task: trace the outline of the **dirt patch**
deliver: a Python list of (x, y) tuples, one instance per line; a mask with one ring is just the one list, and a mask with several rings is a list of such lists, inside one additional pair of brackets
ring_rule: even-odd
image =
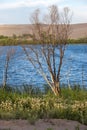
[(76, 121), (72, 121), (63, 119), (51, 119), (47, 120), (40, 120), (36, 121), (34, 125), (30, 124), (29, 121), (25, 120), (11, 120), (7, 121), (3, 120), (0, 120), (0, 130), (87, 130), (87, 126), (83, 125)]

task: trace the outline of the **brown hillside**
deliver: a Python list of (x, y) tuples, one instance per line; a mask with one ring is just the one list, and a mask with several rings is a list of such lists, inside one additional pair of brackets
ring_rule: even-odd
[[(31, 34), (32, 33), (31, 26), (32, 25), (28, 25), (26, 24), (24, 25), (0, 25), (0, 35), (8, 36), (12, 36), (14, 34), (18, 35), (27, 34)], [(71, 25), (72, 31), (71, 36), (70, 34), (70, 38), (76, 39), (84, 37), (87, 37), (87, 23), (82, 23), (84, 24), (73, 24)]]
[(87, 23), (83, 23), (85, 24), (74, 24), (70, 27), (72, 27), (72, 32), (70, 38), (75, 39), (86, 37), (87, 37)]

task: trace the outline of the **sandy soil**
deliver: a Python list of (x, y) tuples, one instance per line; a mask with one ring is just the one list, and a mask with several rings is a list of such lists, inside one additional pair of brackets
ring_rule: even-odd
[[(24, 24), (26, 25), (0, 25), (0, 35), (11, 36), (14, 34), (18, 35), (27, 34), (31, 34), (32, 32), (32, 28), (31, 30), (32, 26), (30, 25)], [(72, 24), (71, 27), (72, 28), (71, 31), (72, 32), (70, 36), (70, 38), (76, 39), (84, 37), (87, 37), (87, 23), (82, 23), (84, 24)]]
[(24, 120), (12, 120), (6, 121), (0, 120), (0, 130), (48, 130), (46, 129), (52, 130), (50, 129), (55, 130), (67, 130), (65, 129), (70, 130), (75, 130), (76, 126), (77, 127), (81, 128), (78, 130), (87, 130), (87, 126), (81, 124), (76, 121), (71, 121), (63, 119), (51, 119), (49, 120), (40, 120), (36, 121), (34, 125), (32, 125), (28, 122), (30, 121)]

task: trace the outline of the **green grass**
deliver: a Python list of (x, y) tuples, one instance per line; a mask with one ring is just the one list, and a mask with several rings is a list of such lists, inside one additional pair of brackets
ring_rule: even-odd
[(49, 88), (47, 91), (45, 89), (43, 92), (37, 88), (33, 88), (32, 86), (27, 86), (22, 89), (4, 89), (0, 88), (0, 119), (25, 119), (29, 120), (31, 124), (34, 124), (37, 119), (44, 119), (55, 118), (60, 119), (58, 118), (64, 119), (75, 120), (87, 125), (87, 91), (86, 89), (82, 89), (79, 87), (73, 87), (71, 90), (66, 87), (62, 87), (61, 90), (62, 93), (60, 97), (56, 96), (55, 97)]
[[(10, 37), (1, 35), (0, 38), (0, 45), (2, 46), (6, 46), (10, 45), (8, 46), (13, 45), (21, 45), (32, 44), (35, 45), (33, 44), (38, 44), (39, 42), (40, 41), (35, 41), (32, 39), (32, 35), (30, 34), (24, 34), (21, 36), (16, 36), (14, 33), (12, 37)], [(68, 39), (68, 43), (71, 44), (81, 44), (79, 43), (83, 44), (81, 43), (86, 44), (87, 44), (87, 37), (82, 37), (84, 38), (76, 39)]]

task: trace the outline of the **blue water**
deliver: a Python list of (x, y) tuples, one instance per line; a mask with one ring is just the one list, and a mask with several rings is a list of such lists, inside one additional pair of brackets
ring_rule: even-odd
[[(14, 48), (16, 50), (14, 55), (12, 56), (9, 64), (8, 73), (8, 77), (7, 84), (13, 86), (19, 86), (28, 84), (29, 85), (33, 85), (41, 87), (44, 85), (42, 84), (46, 84), (46, 83), (42, 77), (38, 74), (32, 65), (27, 59), (21, 47), (22, 46), (18, 46), (12, 47), (7, 46), (3, 47), (0, 47), (0, 85), (2, 85), (3, 81), (4, 70), (5, 62), (6, 52), (7, 52), (9, 48)], [(61, 83), (73, 85), (74, 84), (79, 84), (83, 86), (83, 85), (87, 87), (87, 45), (85, 44), (81, 44), (77, 45), (76, 44), (72, 45), (68, 45), (66, 49), (63, 63), (61, 73)], [(45, 64), (44, 65), (45, 71), (47, 70)], [(37, 45), (37, 48), (39, 48), (39, 45)]]

